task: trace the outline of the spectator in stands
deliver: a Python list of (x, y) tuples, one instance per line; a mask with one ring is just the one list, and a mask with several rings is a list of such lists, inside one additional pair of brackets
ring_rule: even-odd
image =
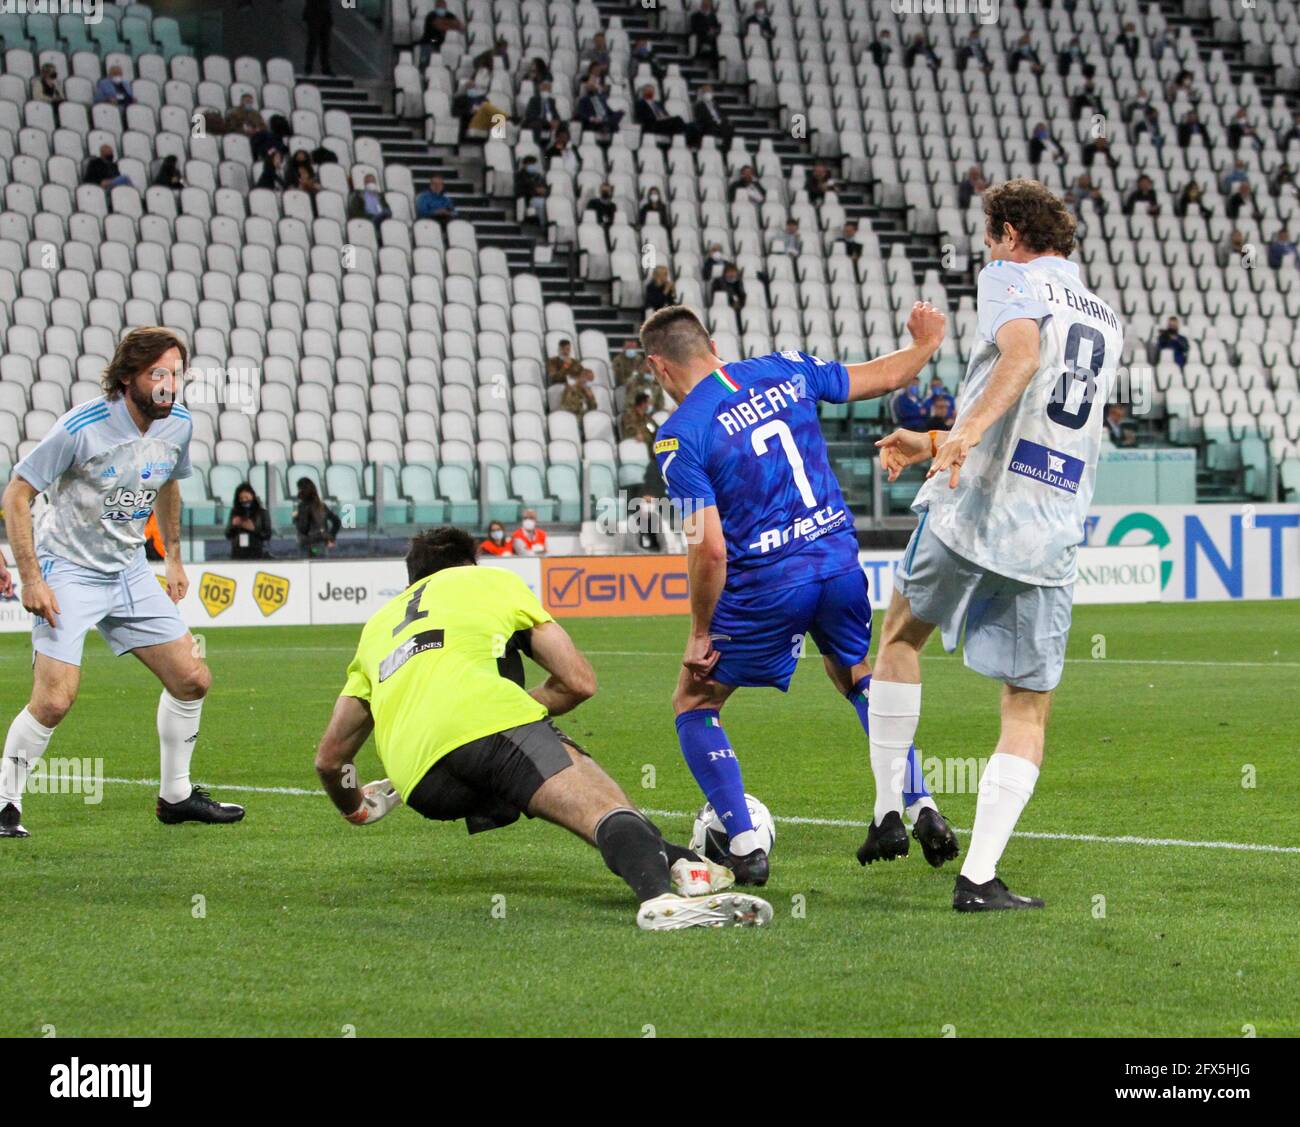
[(666, 228), (670, 227), (669, 213), (657, 187), (650, 187), (640, 207), (639, 218), (639, 224), (643, 226), (647, 223), (647, 217), (651, 214), (658, 215), (660, 225)]
[(304, 148), (295, 151), (284, 173), (284, 182), (286, 189), (297, 189), (314, 196), (322, 188), (310, 155)]
[(601, 226), (607, 230), (613, 225), (618, 215), (618, 207), (614, 198), (612, 185), (606, 182), (601, 185), (598, 196), (589, 201), (587, 208), (595, 212), (597, 221)]
[(703, 136), (715, 136), (724, 150), (729, 149), (734, 131), (716, 104), (712, 84), (704, 83), (699, 88), (699, 93), (693, 108), (693, 118), (698, 131)]
[(478, 550), (478, 556), (506, 557), (513, 554), (512, 545), (508, 539), (504, 526), (500, 521), (492, 520), (489, 525), (487, 537), (480, 544)]
[(951, 430), (954, 423), (954, 409), (950, 399), (940, 399), (934, 403), (927, 421), (926, 429), (935, 430)]
[(1269, 176), (1268, 188), (1271, 196), (1275, 198), (1286, 196), (1293, 199), (1300, 196), (1300, 184), (1297, 184), (1295, 172), (1288, 162), (1283, 161)]
[(1136, 60), (1140, 50), (1140, 40), (1135, 25), (1132, 21), (1126, 21), (1117, 44), (1130, 60)]
[(548, 358), (547, 365), (548, 379), (551, 384), (557, 384), (569, 381), (577, 377), (583, 369), (581, 364), (572, 353), (572, 342), (568, 339), (563, 339), (558, 342), (558, 354)]
[(976, 196), (982, 196), (988, 185), (982, 171), (978, 165), (971, 165), (965, 177), (958, 183), (958, 199), (959, 207), (964, 210), (970, 206), (972, 199)]
[(114, 104), (124, 111), (127, 106), (134, 104), (134, 99), (131, 81), (124, 78), (121, 66), (115, 64), (109, 68), (108, 73), (97, 82), (94, 95), (94, 104)]
[(1165, 138), (1161, 125), (1159, 111), (1152, 105), (1144, 111), (1144, 116), (1132, 127), (1134, 142), (1138, 139), (1142, 133), (1146, 132), (1152, 145), (1159, 152), (1162, 148)]
[(322, 501), (314, 481), (308, 477), (301, 477), (296, 481), (297, 501), (293, 516), (299, 549), (302, 554), (312, 557), (326, 556), (336, 545), (336, 539), (341, 526), (340, 518)]
[(108, 191), (120, 186), (132, 186), (128, 177), (121, 173), (112, 146), (106, 143), (99, 148), (99, 155), (88, 162), (83, 178), (83, 183), (96, 184)]
[[(270, 135), (266, 143), (267, 150), (272, 149), (278, 150), (282, 156), (287, 157), (289, 151), (288, 147), (292, 132), (291, 127), (287, 119), (282, 114), (273, 114), (270, 119), (268, 131)], [(262, 155), (255, 152), (255, 157)]]
[(982, 36), (981, 30), (977, 27), (973, 27), (969, 32), (966, 39), (958, 49), (956, 57), (957, 69), (959, 73), (964, 72), (972, 59), (982, 71), (987, 74), (992, 70), (992, 63)]
[(898, 426), (910, 430), (926, 430), (929, 416), (925, 403), (921, 395), (919, 380), (914, 379), (911, 383), (896, 395), (892, 404), (893, 415)]
[(612, 109), (606, 97), (595, 82), (589, 81), (582, 86), (582, 95), (578, 102), (576, 113), (578, 119), (586, 129), (607, 135), (618, 130), (625, 112)]
[(696, 57), (715, 64), (719, 61), (718, 40), (722, 30), (720, 21), (713, 7), (712, 0), (701, 0), (700, 8), (692, 13), (689, 23), (690, 34), (696, 38)]
[(330, 59), (330, 41), (332, 34), (332, 12), (334, 0), (305, 0), (302, 19), (306, 28), (305, 73), (315, 73), (313, 62), (318, 59), (320, 64), (320, 73), (328, 76), (333, 74)]
[(511, 535), (511, 545), (515, 555), (521, 556), (544, 555), (547, 551), (547, 533), (538, 527), (535, 509), (523, 509), (520, 527)]
[(1263, 152), (1263, 142), (1255, 126), (1249, 121), (1248, 112), (1245, 107), (1240, 107), (1229, 124), (1227, 134), (1229, 147), (1235, 152), (1244, 140), (1248, 139), (1252, 141), (1257, 152)]
[(472, 62), (476, 71), (482, 69), (490, 71), (496, 69), (498, 62), (504, 72), (510, 73), (511, 69), (509, 54), (509, 41), (503, 36), (498, 36), (492, 47), (474, 56)]
[(688, 144), (697, 145), (699, 138), (699, 132), (693, 124), (688, 124), (679, 116), (669, 114), (662, 102), (655, 97), (655, 88), (648, 84), (642, 89), (641, 96), (634, 105), (634, 119), (644, 132), (655, 134), (672, 136), (684, 134)]
[(944, 384), (942, 377), (937, 375), (931, 377), (929, 392), (925, 399), (923, 404), (926, 414), (932, 418), (936, 417), (939, 413), (940, 408), (946, 409), (946, 414), (950, 421), (955, 408), (955, 400)]
[(628, 337), (623, 341), (623, 349), (611, 359), (611, 369), (616, 387), (622, 387), (635, 377), (648, 372), (649, 370), (644, 354), (635, 338)]
[(843, 224), (840, 237), (835, 240), (832, 246), (841, 248), (844, 254), (857, 264), (863, 251), (863, 244), (857, 239), (858, 223), (855, 219), (848, 218)]
[(1236, 183), (1250, 180), (1245, 163), (1241, 158), (1234, 161), (1233, 167), (1226, 172), (1221, 181), (1220, 188), (1224, 195), (1230, 195)]
[(1289, 128), (1282, 130), (1278, 136), (1278, 148), (1285, 154), (1293, 141), (1300, 141), (1300, 109), (1293, 113), (1292, 123)]
[(784, 232), (774, 237), (772, 248), (772, 252), (778, 254), (785, 254), (793, 258), (802, 253), (802, 241), (797, 220), (791, 217), (786, 223)]
[(383, 194), (380, 190), (376, 177), (372, 174), (366, 174), (362, 189), (353, 191), (348, 199), (347, 215), (348, 219), (359, 218), (369, 218), (378, 233), (384, 221), (392, 217), (391, 208), (385, 203)]
[(571, 134), (566, 126), (560, 125), (555, 132), (550, 145), (544, 153), (548, 171), (558, 168), (563, 169), (572, 179), (577, 176), (579, 166), (576, 154), (571, 145)]
[(941, 66), (941, 60), (931, 43), (927, 35), (923, 33), (917, 33), (904, 49), (903, 56), (903, 64), (905, 68), (910, 69), (918, 58), (924, 59), (935, 71)]
[[(1249, 217), (1258, 222), (1263, 219), (1263, 213), (1256, 203), (1251, 186), (1246, 180), (1236, 184), (1234, 192), (1229, 196), (1225, 206), (1225, 210), (1229, 219), (1235, 222), (1240, 218), (1243, 212)], [(1208, 217), (1210, 209), (1201, 203), (1202, 214)]]
[(171, 154), (163, 159), (153, 181), (153, 186), (160, 186), (179, 191), (186, 186), (184, 178), (180, 170), (177, 155)]
[(810, 202), (817, 206), (821, 205), (827, 193), (836, 191), (837, 185), (834, 177), (827, 163), (822, 160), (817, 160), (805, 175), (805, 189), (808, 194)]
[(1158, 363), (1162, 352), (1167, 349), (1172, 352), (1175, 363), (1181, 368), (1185, 366), (1189, 350), (1189, 343), (1187, 337), (1180, 332), (1180, 326), (1178, 317), (1170, 317), (1165, 328), (1160, 331), (1155, 341), (1153, 362)]
[(419, 65), (422, 70), (426, 67), (433, 51), (440, 50), (449, 31), (465, 31), (462, 22), (448, 10), (445, 0), (435, 0), (435, 6), (426, 14), (419, 43), (420, 49), (420, 58)]
[(59, 78), (57, 69), (53, 63), (43, 63), (39, 73), (31, 80), (31, 96), (33, 100), (51, 104), (57, 109), (58, 105), (65, 100), (63, 84)]
[(653, 49), (648, 39), (640, 38), (635, 41), (630, 52), (630, 61), (633, 65), (631, 69), (635, 70), (637, 65), (643, 64), (648, 67), (656, 81), (662, 81), (666, 74), (666, 67), (653, 57)]
[(1122, 403), (1112, 403), (1106, 408), (1105, 427), (1107, 436), (1113, 445), (1124, 447), (1133, 447), (1137, 445), (1137, 436), (1135, 427), (1124, 425), (1127, 420), (1127, 409)]
[(1200, 120), (1197, 112), (1194, 108), (1188, 110), (1179, 123), (1177, 129), (1177, 135), (1179, 146), (1184, 149), (1189, 147), (1193, 136), (1198, 135), (1202, 137), (1206, 148), (1212, 148), (1213, 144), (1203, 124)]
[(1100, 93), (1097, 88), (1095, 79), (1090, 77), (1085, 82), (1074, 94), (1071, 99), (1071, 115), (1076, 121), (1085, 113), (1096, 115), (1104, 114)]
[(1026, 32), (1020, 36), (1015, 46), (1010, 53), (1008, 59), (1008, 72), (1014, 74), (1018, 72), (1021, 63), (1028, 63), (1031, 71), (1035, 76), (1041, 76), (1045, 71), (1037, 51), (1033, 46), (1030, 35)]
[(239, 132), (251, 136), (266, 129), (266, 124), (262, 116), (255, 106), (253, 95), (245, 92), (241, 97), (239, 104), (231, 108), (226, 115), (227, 133)]
[(1291, 258), (1294, 264), (1298, 256), (1297, 243), (1290, 237), (1288, 229), (1283, 227), (1269, 243), (1267, 249), (1267, 255), (1269, 266), (1275, 270), (1280, 269), (1287, 258)]
[(1221, 241), (1216, 248), (1216, 261), (1221, 268), (1227, 268), (1232, 261), (1244, 261), (1243, 257), (1248, 251), (1248, 245), (1245, 240), (1244, 233), (1238, 229), (1233, 229), (1227, 238)]
[(266, 154), (262, 161), (261, 171), (255, 187), (275, 191), (280, 191), (285, 187), (284, 172), (284, 158), (279, 149), (273, 149)]
[(524, 75), (524, 80), (532, 83), (536, 86), (544, 82), (553, 82), (553, 75), (544, 58), (536, 56), (530, 60)]
[(1055, 137), (1047, 123), (1039, 121), (1035, 126), (1029, 138), (1029, 157), (1032, 165), (1037, 166), (1050, 147), (1054, 161), (1059, 164), (1063, 164), (1067, 161), (1064, 149)]
[(589, 368), (581, 368), (577, 376), (567, 380), (565, 389), (561, 397), (561, 409), (572, 413), (580, 418), (588, 411), (597, 408), (597, 402), (591, 386), (595, 375)]
[(1082, 220), (1083, 216), (1082, 210), (1085, 203), (1091, 202), (1098, 216), (1106, 214), (1106, 202), (1099, 188), (1093, 184), (1090, 175), (1081, 172), (1074, 185), (1065, 194), (1066, 201), (1074, 212), (1076, 219)]
[(652, 416), (651, 403), (651, 396), (645, 391), (636, 394), (625, 409), (620, 420), (620, 435), (623, 440), (634, 439), (648, 443), (652, 438), (657, 428)]
[(750, 202), (756, 205), (760, 205), (766, 200), (766, 191), (756, 177), (755, 170), (752, 165), (746, 165), (741, 168), (738, 178), (730, 184), (728, 196), (730, 202), (735, 203), (738, 199)]
[(1107, 165), (1113, 170), (1119, 167), (1120, 162), (1110, 150), (1109, 142), (1106, 137), (1102, 136), (1093, 139), (1084, 145), (1082, 152), (1082, 162), (1084, 167), (1091, 168), (1095, 157), (1100, 156)]
[(1144, 117), (1147, 111), (1153, 108), (1149, 93), (1145, 87), (1139, 87), (1136, 96), (1124, 106), (1124, 119), (1127, 124), (1132, 124), (1134, 120)]
[(1067, 45), (1058, 55), (1057, 61), (1058, 73), (1061, 78), (1068, 78), (1075, 64), (1078, 64), (1082, 73), (1087, 76), (1090, 71), (1079, 37), (1076, 35), (1071, 37)]
[(710, 282), (715, 274), (720, 275), (725, 265), (726, 260), (721, 243), (714, 242), (709, 247), (702, 266), (702, 277), (705, 282)]
[(432, 175), (426, 189), (418, 194), (415, 201), (416, 217), (432, 219), (445, 228), (448, 222), (456, 216), (456, 209), (453, 201), (445, 191), (444, 178), (439, 175)]
[(594, 65), (608, 68), (611, 62), (611, 57), (604, 32), (597, 32), (589, 43), (583, 47), (579, 59), (580, 68), (587, 70)]
[(873, 61), (879, 68), (883, 68), (889, 64), (894, 47), (891, 36), (891, 32), (887, 29), (882, 29), (877, 39), (870, 44), (868, 49)]
[(490, 101), (486, 90), (476, 72), (473, 76), (467, 78), (452, 102), (452, 110), (462, 123), (462, 139), (470, 130), (477, 133), (486, 132), (502, 122), (511, 120), (511, 115)]
[(1146, 214), (1157, 217), (1160, 213), (1159, 200), (1151, 178), (1145, 174), (1141, 174), (1138, 179), (1136, 187), (1126, 198), (1123, 209), (1123, 214), (1131, 216), (1139, 204), (1146, 204)]
[(556, 127), (562, 123), (557, 104), (552, 92), (552, 83), (548, 81), (540, 84), (536, 91), (527, 102), (522, 123), (524, 127), (532, 130), (536, 142), (540, 147)]
[(1179, 70), (1174, 78), (1165, 85), (1166, 99), (1172, 105), (1184, 97), (1194, 103), (1198, 102), (1200, 95), (1193, 85), (1193, 75), (1188, 69)]
[(734, 263), (728, 262), (724, 267), (721, 276), (714, 278), (711, 284), (710, 291), (711, 299), (720, 293), (725, 295), (727, 302), (734, 311), (738, 313), (743, 309), (746, 297), (746, 291), (738, 268)]
[(647, 310), (651, 312), (677, 303), (677, 296), (674, 283), (669, 274), (667, 266), (659, 264), (653, 271), (650, 279), (646, 286), (644, 303)]
[(521, 161), (515, 173), (514, 192), (515, 198), (524, 200), (527, 211), (538, 226), (545, 228), (547, 224), (546, 200), (549, 193), (547, 182), (542, 174), (535, 154), (527, 153)]
[(267, 545), (273, 534), (269, 515), (258, 499), (250, 482), (242, 482), (237, 488), (224, 535), (230, 542), (232, 559), (264, 559), (267, 555)]
[(764, 0), (757, 0), (752, 11), (745, 20), (743, 30), (747, 37), (752, 28), (756, 28), (761, 36), (770, 43), (775, 38), (775, 30)]

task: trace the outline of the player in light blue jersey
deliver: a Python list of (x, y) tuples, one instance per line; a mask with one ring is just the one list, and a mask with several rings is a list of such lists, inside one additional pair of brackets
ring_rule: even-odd
[[(682, 515), (688, 547), (691, 630), (674, 698), (678, 736), (686, 762), (728, 832), (727, 854), (713, 857), (734, 870), (738, 883), (763, 884), (768, 877), (768, 858), (758, 842), (747, 808), (739, 763), (720, 722), (720, 709), (737, 686), (771, 686), (786, 690), (809, 632), (818, 645), (828, 675), (866, 724), (870, 682), (870, 604), (853, 521), (832, 469), (819, 422), (819, 401), (845, 402), (887, 394), (911, 382), (943, 341), (944, 316), (930, 305), (917, 303), (908, 322), (912, 345), (875, 361), (847, 366), (792, 351), (724, 364), (696, 314), (684, 306), (665, 307), (646, 320), (640, 337), (652, 372), (679, 405), (657, 433), (654, 451), (670, 497)], [(916, 837), (935, 866), (956, 855), (956, 840), (914, 769), (909, 778)], [(870, 837), (858, 854), (862, 864), (878, 859)]]
[(871, 703), (871, 755), (877, 790), (875, 817), (896, 819), (902, 799), (893, 773), (919, 727), (921, 691), (919, 653), (936, 626), (949, 653), (963, 640), (965, 665), (1003, 683), (1000, 738), (981, 781), (971, 841), (954, 892), (953, 907), (961, 911), (1040, 908), (1043, 900), (1010, 893), (995, 869), (1039, 776), (1052, 693), (1061, 678), (1070, 623), (1077, 553), (1093, 491), (1106, 403), (1112, 392), (1124, 335), (1116, 313), (1088, 289), (1070, 255), (1076, 222), (1062, 201), (1037, 181), (1014, 180), (985, 192), (986, 242), (993, 259), (978, 277), (978, 340), (958, 396), (955, 426), (944, 435), (898, 431), (879, 443), (891, 480), (903, 467), (932, 459), (928, 480), (913, 503), (921, 518), (904, 557), (885, 620)]
[[(84, 635), (96, 627), (115, 654), (133, 653), (164, 685), (156, 715), (162, 768), (156, 814), (163, 823), (237, 821), (245, 814), (241, 806), (218, 803), (190, 783), (189, 772), (210, 674), (176, 608), (189, 586), (180, 557), (180, 479), (190, 475), (189, 446), (193, 425), (188, 412), (176, 399), (187, 355), (183, 341), (168, 329), (147, 327), (133, 329), (121, 340), (103, 378), (104, 395), (68, 411), (17, 465), (3, 498), (6, 525), (21, 584), (21, 602), (33, 615), (33, 687), (30, 701), (8, 728), (0, 769), (0, 837), (29, 837), (20, 816), (27, 776), (78, 695)], [(155, 510), (166, 548), (166, 592), (145, 562), (143, 529)], [(47, 501), (33, 527), (32, 502), (43, 492)]]

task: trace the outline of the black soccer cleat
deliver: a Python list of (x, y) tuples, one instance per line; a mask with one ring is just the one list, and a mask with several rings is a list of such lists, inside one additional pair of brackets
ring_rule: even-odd
[(873, 820), (863, 845), (857, 850), (856, 856), (860, 864), (864, 866), (878, 860), (891, 861), (899, 857), (907, 856), (909, 849), (907, 834), (899, 813), (891, 810), (878, 826)]
[(979, 912), (988, 911), (1044, 908), (1044, 901), (1038, 898), (1022, 896), (1012, 893), (1002, 881), (996, 877), (982, 884), (977, 884), (958, 874), (953, 895), (953, 908), (960, 912)]
[(21, 838), (30, 836), (29, 832), (21, 825), (21, 811), (12, 803), (7, 803), (0, 811), (0, 837)]
[(760, 886), (765, 885), (769, 878), (769, 863), (767, 853), (760, 848), (742, 857), (728, 853), (719, 863), (732, 871), (737, 885)]
[(237, 804), (214, 802), (206, 790), (195, 786), (187, 798), (177, 803), (169, 803), (158, 796), (156, 808), (156, 814), (159, 821), (170, 825), (188, 822), (221, 823), (232, 823), (241, 820), (245, 814), (245, 809)]
[(940, 868), (946, 861), (956, 859), (960, 851), (955, 833), (937, 810), (927, 807), (920, 811), (912, 830), (912, 836), (920, 843), (926, 860), (932, 867)]

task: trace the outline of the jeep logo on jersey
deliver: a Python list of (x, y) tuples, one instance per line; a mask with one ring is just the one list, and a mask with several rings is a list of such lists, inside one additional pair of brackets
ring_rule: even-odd
[(101, 520), (123, 522), (147, 519), (157, 496), (157, 491), (148, 489), (134, 490), (118, 487), (104, 498), (104, 509)]
[(199, 581), (199, 596), (201, 604), (213, 619), (233, 606), (237, 584), (235, 580), (227, 577), (205, 572)]
[(287, 578), (258, 571), (255, 576), (253, 589), (254, 601), (264, 616), (268, 617), (286, 605), (291, 584)]

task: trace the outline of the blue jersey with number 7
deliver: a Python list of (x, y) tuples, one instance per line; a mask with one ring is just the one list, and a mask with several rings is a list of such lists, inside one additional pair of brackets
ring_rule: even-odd
[(832, 577), (859, 568), (853, 520), (831, 467), (817, 412), (819, 401), (845, 402), (850, 384), (846, 367), (792, 350), (723, 365), (695, 386), (658, 431), (654, 451), (671, 499), (683, 515), (710, 505), (717, 506), (727, 546), (727, 591), (771, 589)]

